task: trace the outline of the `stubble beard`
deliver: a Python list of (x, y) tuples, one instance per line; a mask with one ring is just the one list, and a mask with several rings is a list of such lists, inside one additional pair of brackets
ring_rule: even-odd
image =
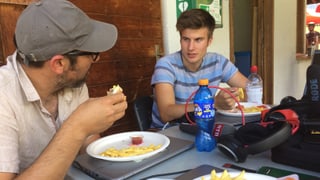
[(57, 85), (56, 86), (58, 91), (59, 91), (65, 88), (78, 88), (82, 86), (86, 83), (86, 81), (88, 74), (87, 74), (81, 79), (73, 80), (69, 80), (66, 78), (66, 74), (63, 74), (58, 77)]

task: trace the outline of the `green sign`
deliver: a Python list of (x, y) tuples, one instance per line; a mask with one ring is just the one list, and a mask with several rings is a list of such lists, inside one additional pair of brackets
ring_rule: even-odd
[(194, 0), (176, 0), (176, 7), (177, 17), (179, 17), (181, 13), (185, 11), (186, 10), (187, 10), (191, 9), (195, 7), (194, 3), (193, 5)]
[(177, 17), (179, 17), (181, 13), (187, 10), (194, 8), (198, 8), (203, 9), (207, 11), (215, 18), (216, 22), (216, 27), (222, 27), (222, 4), (221, 0), (176, 0), (176, 13)]

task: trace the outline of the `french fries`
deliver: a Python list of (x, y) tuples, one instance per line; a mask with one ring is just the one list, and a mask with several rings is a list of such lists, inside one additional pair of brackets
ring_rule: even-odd
[[(259, 106), (255, 106), (247, 107), (241, 106), (242, 109), (244, 113), (249, 113), (260, 112), (268, 107), (265, 107), (267, 106), (261, 105)], [(240, 109), (238, 106), (237, 109)]]
[(114, 148), (114, 147), (106, 149), (104, 152), (100, 153), (101, 156), (116, 157), (124, 157), (135, 156), (145, 154), (156, 150), (160, 148), (162, 146), (160, 145), (154, 145), (152, 144), (148, 146), (131, 146), (126, 148), (118, 149)]
[(205, 179), (205, 177), (202, 177), (201, 180), (245, 180), (244, 178), (245, 172), (244, 170), (239, 173), (240, 174), (234, 177), (231, 177), (227, 170), (224, 170), (220, 177), (219, 178), (215, 170), (212, 170), (210, 176), (211, 176), (210, 179)]
[(244, 100), (244, 92), (242, 88), (240, 88), (238, 89), (239, 93), (239, 101)]

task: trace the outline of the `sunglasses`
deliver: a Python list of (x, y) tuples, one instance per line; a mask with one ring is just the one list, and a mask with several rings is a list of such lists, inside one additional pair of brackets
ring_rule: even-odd
[(99, 52), (88, 52), (75, 50), (70, 52), (64, 54), (64, 55), (69, 56), (89, 56), (87, 55), (91, 56), (93, 62), (96, 62), (99, 56)]

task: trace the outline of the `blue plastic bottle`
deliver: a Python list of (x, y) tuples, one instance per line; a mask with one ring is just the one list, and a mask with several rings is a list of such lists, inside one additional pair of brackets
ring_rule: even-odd
[(198, 151), (202, 151), (209, 152), (213, 150), (216, 146), (216, 141), (212, 134), (214, 123), (215, 122), (214, 118), (215, 114), (214, 107), (214, 100), (211, 92), (209, 88), (208, 87), (208, 79), (200, 79), (199, 82), (199, 88), (194, 98), (194, 115), (196, 123), (198, 126), (198, 132), (195, 139), (195, 145)]

